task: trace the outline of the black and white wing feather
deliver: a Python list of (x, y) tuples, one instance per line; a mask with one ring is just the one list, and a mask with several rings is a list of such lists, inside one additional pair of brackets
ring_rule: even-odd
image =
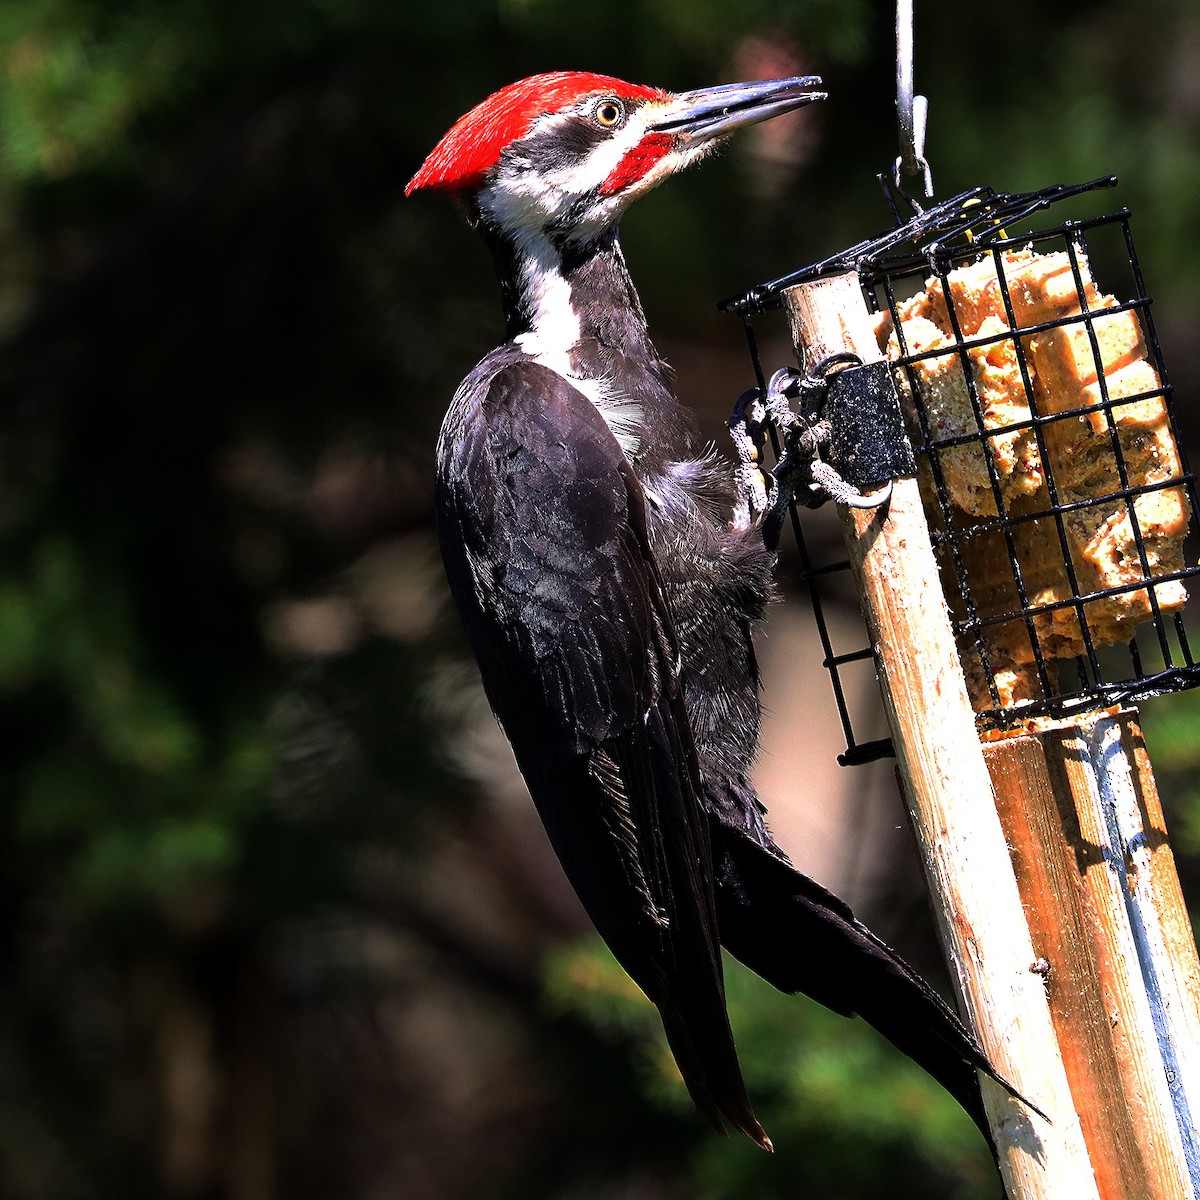
[(620, 447), (595, 406), (565, 378), (509, 348), (488, 357), (464, 383), (446, 419), (439, 447), (437, 507), (440, 538), (451, 588), (477, 655), (489, 701), (505, 729), (556, 852), (586, 909), (621, 964), (660, 1009), (671, 1047), (696, 1104), (719, 1129), (723, 1119), (766, 1144), (746, 1095), (726, 1015), (712, 877), (711, 850), (697, 757), (680, 689), (677, 639), (647, 535), (644, 494)]

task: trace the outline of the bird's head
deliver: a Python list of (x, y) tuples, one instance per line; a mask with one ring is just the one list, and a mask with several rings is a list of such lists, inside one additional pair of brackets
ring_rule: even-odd
[(419, 189), (440, 189), (466, 196), (484, 219), (517, 242), (548, 237), (561, 243), (595, 238), (614, 225), (630, 202), (709, 151), (731, 132), (823, 98), (817, 76), (723, 85), (679, 94), (628, 83), (609, 76), (578, 72), (560, 72), (532, 76), (501, 89), (463, 116), (440, 141), (407, 186), (406, 196)]

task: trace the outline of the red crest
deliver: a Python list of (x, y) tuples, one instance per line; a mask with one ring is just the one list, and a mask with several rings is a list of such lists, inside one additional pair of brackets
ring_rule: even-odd
[(630, 84), (611, 76), (582, 72), (555, 72), (533, 76), (513, 83), (490, 96), (461, 118), (437, 144), (405, 189), (406, 196), (419, 189), (468, 190), (479, 186), (506, 146), (525, 135), (539, 116), (565, 108), (592, 92), (606, 92), (631, 100), (664, 100), (669, 94), (660, 89)]

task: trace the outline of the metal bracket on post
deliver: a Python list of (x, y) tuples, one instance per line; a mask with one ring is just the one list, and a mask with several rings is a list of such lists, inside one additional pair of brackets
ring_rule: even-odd
[(876, 361), (850, 366), (829, 376), (823, 414), (830, 426), (829, 463), (845, 481), (861, 491), (867, 491), (899, 477), (914, 474), (916, 468), (912, 449), (905, 428), (892, 372), (885, 361)]

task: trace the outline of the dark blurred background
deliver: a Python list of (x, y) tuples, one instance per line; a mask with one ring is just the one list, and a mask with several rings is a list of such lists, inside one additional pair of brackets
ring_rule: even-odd
[[(2, 0), (0, 26), (0, 1195), (11, 1200), (427, 1198), (994, 1197), (996, 1186), (985, 1147), (954, 1104), (869, 1031), (729, 971), (732, 1012), (751, 1088), (778, 1153), (715, 1137), (690, 1108), (648, 1007), (595, 943), (551, 856), (481, 694), (442, 581), (430, 519), (435, 432), (456, 382), (501, 335), (498, 302), (484, 248), (440, 196), (401, 199), (404, 184), (451, 121), (501, 84), (541, 69), (586, 68), (674, 88), (810, 71), (826, 76), (830, 101), (746, 134), (726, 153), (637, 206), (625, 224), (625, 249), (659, 342), (714, 438), (735, 395), (752, 382), (740, 327), (715, 301), (876, 232), (890, 221), (872, 175), (895, 159), (891, 8), (868, 0), (439, 0)], [(917, 83), (931, 103), (928, 155), (941, 196), (984, 182), (1012, 191), (1116, 172), (1122, 185), (1102, 203), (1130, 206), (1165, 351), (1189, 428), (1200, 383), (1200, 12), (1190, 0), (1011, 0), (1000, 7), (928, 0), (917, 16)], [(843, 893), (883, 935), (944, 982), (890, 767), (836, 768), (841, 742), (792, 560), (783, 561), (784, 594), (762, 642), (768, 716), (760, 780), (781, 836), (803, 866)], [(1190, 895), (1200, 895), (1197, 707), (1187, 696), (1146, 706), (1148, 732)], [(879, 720), (866, 677), (851, 695), (868, 737)], [(765, 329), (765, 358), (785, 362), (782, 330)], [(855, 612), (834, 607), (836, 634), (855, 637)]]

